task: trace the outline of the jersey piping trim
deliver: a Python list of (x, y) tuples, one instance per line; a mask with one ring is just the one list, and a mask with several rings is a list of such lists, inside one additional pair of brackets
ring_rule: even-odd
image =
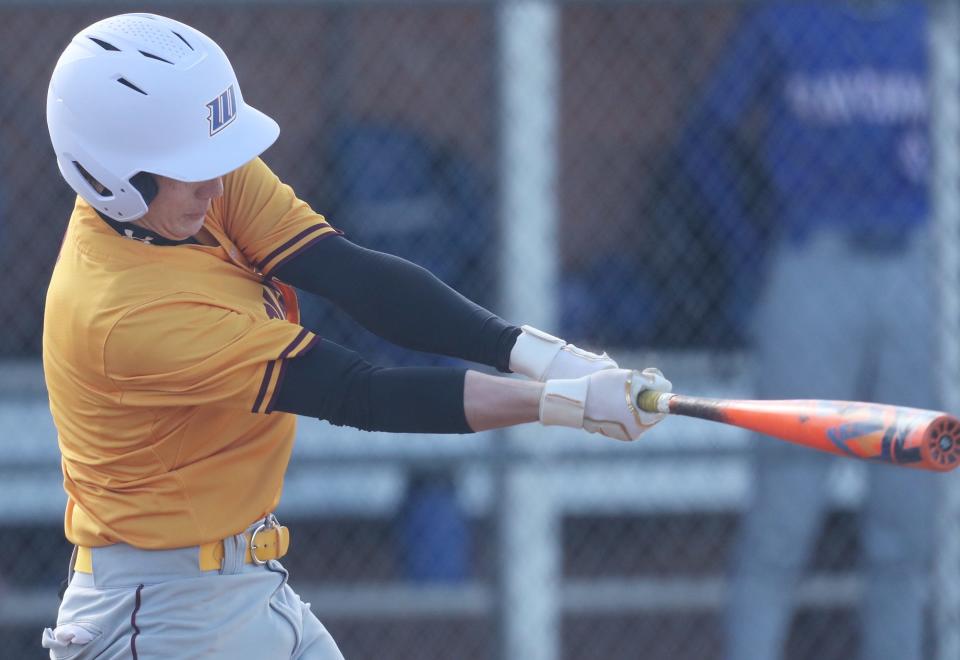
[(256, 399), (252, 411), (254, 413), (264, 412), (261, 408), (262, 403), (271, 382), (276, 362), (275, 360), (267, 363), (263, 379)]
[(252, 409), (252, 413), (262, 413), (267, 414), (272, 411), (282, 378), (284, 370), (285, 360), (289, 358), (297, 357), (312, 348), (319, 338), (307, 329), (302, 329), (294, 339), (281, 353), (278, 358), (267, 363), (262, 382)]
[(327, 223), (323, 222), (312, 226), (300, 232), (277, 248), (256, 265), (262, 274), (267, 274), (328, 235), (339, 235), (343, 233), (333, 228)]

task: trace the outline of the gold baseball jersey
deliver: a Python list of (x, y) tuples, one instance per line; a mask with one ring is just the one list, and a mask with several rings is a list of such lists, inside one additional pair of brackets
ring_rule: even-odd
[(150, 549), (196, 545), (238, 533), (277, 505), (294, 438), (295, 415), (270, 411), (287, 360), (306, 352), (318, 338), (299, 325), (294, 290), (268, 277), (274, 268), (335, 230), (275, 176), (259, 158), (224, 177), (224, 194), (213, 201), (203, 226), (220, 245), (183, 244), (162, 246), (125, 237), (106, 224), (84, 200), (77, 199), (47, 293), (43, 338), (43, 362), (52, 413), (58, 432), (67, 502), (64, 530), (69, 541), (87, 547), (121, 542)]

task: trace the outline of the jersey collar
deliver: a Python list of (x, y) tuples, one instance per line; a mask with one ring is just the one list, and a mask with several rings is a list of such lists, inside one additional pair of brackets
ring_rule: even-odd
[(117, 232), (122, 237), (137, 241), (151, 245), (164, 246), (172, 246), (190, 244), (199, 244), (198, 240), (192, 236), (182, 240), (175, 240), (169, 239), (147, 229), (141, 227), (130, 222), (119, 222), (102, 213), (98, 210), (97, 213), (104, 221), (109, 226)]

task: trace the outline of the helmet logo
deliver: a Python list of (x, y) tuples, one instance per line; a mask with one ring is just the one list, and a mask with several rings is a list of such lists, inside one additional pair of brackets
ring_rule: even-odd
[(213, 100), (206, 105), (209, 111), (208, 119), (209, 123), (209, 133), (211, 137), (227, 126), (236, 118), (237, 109), (233, 84), (226, 89), (226, 90)]

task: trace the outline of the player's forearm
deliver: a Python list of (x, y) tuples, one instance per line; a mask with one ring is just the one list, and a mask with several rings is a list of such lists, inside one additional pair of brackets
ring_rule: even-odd
[(543, 382), (486, 375), (475, 371), (444, 367), (383, 369), (369, 364), (355, 353), (322, 339), (308, 352), (288, 361), (272, 410), (282, 411), (325, 419), (336, 425), (344, 425), (366, 430), (415, 433), (468, 433), (534, 422), (578, 428), (623, 440), (634, 439), (664, 416), (641, 411), (633, 404), (642, 390), (670, 391), (670, 383), (656, 370), (635, 371), (613, 368), (602, 369), (587, 376), (551, 379)]
[(542, 383), (492, 376), (458, 368), (379, 368), (369, 364), (355, 353), (322, 339), (310, 352), (288, 362), (275, 402), (275, 410), (325, 419), (336, 425), (344, 425), (366, 430), (421, 433), (465, 433), (537, 421)]
[(332, 236), (317, 243), (277, 269), (276, 276), (288, 283), (327, 298), (368, 330), (400, 346), (432, 353), (446, 355), (496, 367), (507, 372), (510, 352), (520, 330), (452, 289), (425, 269), (398, 257), (366, 249), (337, 236)]
[(493, 376), (474, 371), (467, 370), (464, 386), (464, 410), (467, 422), (472, 430), (480, 431), (539, 421), (540, 398), (543, 390), (543, 383), (517, 379)]
[(464, 411), (467, 424), (473, 431), (479, 431), (533, 422), (549, 426), (563, 426), (581, 429), (625, 441), (635, 439), (662, 419), (663, 414), (643, 411), (635, 403), (642, 392), (649, 389), (663, 392), (671, 390), (672, 384), (656, 369), (640, 371), (611, 368), (578, 378), (553, 379), (542, 382), (505, 378), (467, 371), (464, 381)]

